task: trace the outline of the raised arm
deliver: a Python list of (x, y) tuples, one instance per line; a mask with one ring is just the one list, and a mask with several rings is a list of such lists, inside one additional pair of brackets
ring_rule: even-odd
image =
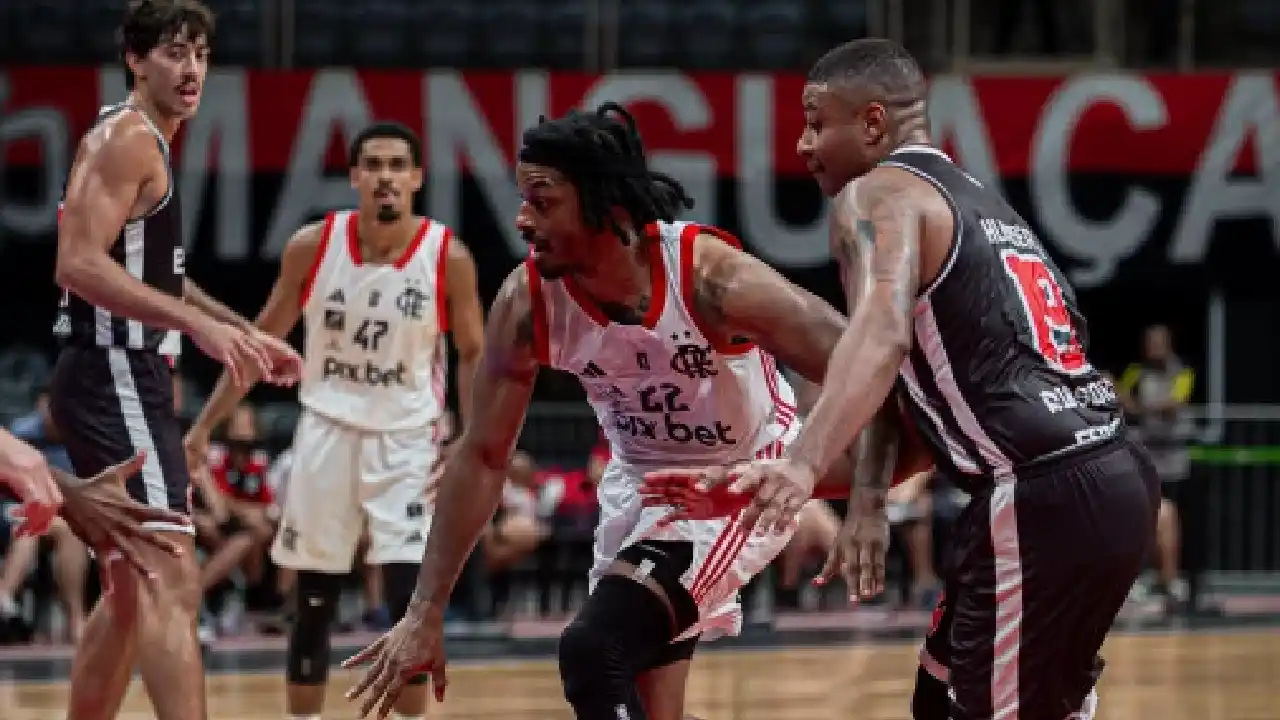
[[(322, 223), (313, 223), (300, 228), (289, 241), (283, 251), (278, 276), (267, 300), (254, 324), (259, 331), (282, 340), (295, 326), (301, 314), (304, 292), (322, 242)], [(224, 370), (193, 425), (188, 437), (206, 441), (212, 430), (225, 420), (259, 378), (256, 372), (245, 378), (245, 382), (238, 386)], [(202, 458), (204, 451), (202, 447), (190, 448), (193, 461)]]
[(512, 451), (522, 428), (539, 366), (535, 320), (528, 271), (522, 264), (508, 276), (491, 308), (484, 339), (485, 350), (475, 376), (472, 400), (473, 416), (467, 420), (456, 450), (444, 461), (430, 535), (425, 549), (413, 602), (417, 613), (442, 615), (464, 563), (499, 504)]
[(721, 334), (720, 342), (731, 342), (736, 338), (745, 338), (754, 342), (812, 383), (822, 384), (828, 362), (846, 326), (845, 318), (825, 301), (788, 281), (765, 263), (712, 235), (702, 233), (694, 241), (694, 305), (708, 332)]
[(471, 404), (474, 379), (484, 346), (484, 317), (477, 289), (475, 262), (466, 246), (455, 237), (448, 244), (446, 263), (446, 297), (449, 328), (458, 356), (456, 379), (461, 420), (464, 426), (469, 422), (472, 416)]
[(153, 196), (157, 202), (164, 194), (157, 186), (167, 181), (163, 161), (155, 136), (138, 118), (124, 117), (91, 133), (84, 140), (68, 180), (59, 226), (55, 279), (59, 286), (89, 303), (149, 325), (188, 332), (200, 321), (200, 310), (151, 287), (131, 275), (107, 254), (127, 221), (150, 212)]

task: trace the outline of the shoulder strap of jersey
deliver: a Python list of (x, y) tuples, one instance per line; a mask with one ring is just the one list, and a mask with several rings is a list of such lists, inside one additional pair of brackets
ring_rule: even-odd
[(442, 333), (447, 332), (449, 328), (447, 270), (448, 264), (449, 247), (453, 237), (452, 230), (443, 223), (427, 217), (424, 221), (426, 225), (425, 239), (421, 251), (424, 255), (423, 262), (433, 263), (432, 274), (437, 310), (438, 331)]
[(714, 236), (734, 248), (741, 250), (742, 245), (739, 239), (731, 233), (715, 226), (690, 223), (683, 228), (680, 234), (678, 247), (679, 281), (681, 300), (689, 316), (704, 338), (710, 342), (714, 350), (723, 355), (740, 355), (751, 351), (755, 346), (752, 342), (744, 338), (724, 339), (721, 333), (709, 333), (711, 326), (700, 317), (696, 309), (694, 266), (695, 254), (695, 243), (698, 236), (704, 234)]
[(330, 212), (325, 217), (320, 230), (321, 236), (320, 243), (314, 259), (306, 277), (299, 298), (299, 304), (301, 308), (306, 308), (316, 280), (330, 255), (334, 253), (334, 248), (342, 249), (346, 241), (339, 237), (335, 243), (335, 236), (345, 233), (346, 224), (345, 220), (348, 213), (344, 212)]

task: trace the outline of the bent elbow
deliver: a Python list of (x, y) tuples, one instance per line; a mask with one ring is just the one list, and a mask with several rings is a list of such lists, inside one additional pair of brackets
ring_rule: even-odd
[(55, 282), (62, 289), (74, 292), (79, 291), (86, 273), (86, 268), (84, 262), (59, 253), (55, 265)]

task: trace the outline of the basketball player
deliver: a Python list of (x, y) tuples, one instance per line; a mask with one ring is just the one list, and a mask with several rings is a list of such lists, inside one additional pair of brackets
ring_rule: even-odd
[[(208, 10), (193, 0), (136, 0), (129, 4), (119, 33), (132, 91), (124, 103), (105, 108), (80, 144), (69, 175), (59, 231), (56, 278), (64, 293), (55, 331), (65, 342), (54, 372), (50, 409), (78, 475), (89, 476), (142, 450), (147, 454), (140, 474), (128, 481), (129, 494), (141, 503), (188, 513), (190, 484), (173, 407), (172, 358), (180, 349), (180, 332), (239, 377), (253, 367), (277, 381), (288, 383), (298, 372), (299, 358), (283, 343), (253, 331), (247, 322), (200, 291), (184, 275), (180, 209), (169, 158), (169, 143), (182, 121), (196, 112), (206, 71), (213, 20)], [(99, 555), (106, 590), (86, 625), (72, 668), (69, 717), (88, 720), (115, 717), (136, 663), (160, 720), (200, 720), (206, 714), (196, 620), (200, 600), (190, 523), (151, 523), (150, 527), (175, 534), (182, 551), (177, 557), (142, 547), (143, 557), (158, 579), (145, 585), (111, 554)]]
[[(413, 214), (412, 202), (423, 181), (421, 141), (410, 129), (396, 123), (379, 123), (362, 130), (350, 143), (350, 179), (360, 198), (356, 211), (336, 212), (298, 231), (285, 248), (277, 281), (257, 321), (262, 331), (284, 338), (302, 316), (306, 325), (305, 367), (299, 397), (304, 410), (295, 434), (293, 465), (272, 556), (277, 565), (297, 572), (295, 617), (288, 637), (287, 710), (291, 718), (319, 720), (329, 665), (329, 636), (344, 578), (351, 571), (356, 547), (367, 521), (371, 539), (366, 563), (381, 567), (388, 608), (395, 620), (402, 617), (411, 597), (432, 515), (426, 484), (444, 438), (440, 421), (446, 410), (446, 331), (451, 333), (460, 359), (456, 378), (464, 423), (471, 418), (471, 383), (483, 345), (483, 314), (477, 292), (475, 262), (445, 224)], [(224, 375), (187, 436), (188, 450), (203, 459), (209, 434), (235, 406), (244, 392)], [(402, 718), (422, 717), (426, 702), (425, 686), (403, 697), (396, 708)]]
[[(834, 206), (830, 240), (844, 277), (851, 321), (830, 363), (842, 374), (824, 387), (805, 428), (781, 459), (758, 462), (738, 478), (736, 491), (757, 491), (750, 516), (762, 511), (764, 525), (787, 524), (823, 474), (856, 439), (897, 383), (940, 472), (973, 498), (953, 531), (952, 565), (933, 630), (922, 651), (912, 711), (918, 720), (988, 718), (1055, 720), (1092, 717), (1101, 662), (1096, 655), (1145, 560), (1158, 506), (1159, 480), (1146, 453), (1125, 438), (1116, 392), (1085, 356), (1083, 323), (1072, 291), (1032, 230), (995, 189), (982, 186), (929, 142), (922, 70), (905, 50), (887, 40), (869, 39), (841, 45), (816, 62), (802, 96), (806, 124), (797, 149)], [(842, 546), (865, 595), (883, 583), (883, 553), (868, 552), (868, 542), (884, 533), (886, 486), (856, 483)], [(875, 565), (871, 583), (862, 565)]]
[(442, 616), (464, 562), (500, 501), (514, 443), (521, 429), (537, 373), (545, 366), (577, 375), (611, 444), (611, 457), (597, 490), (600, 507), (589, 599), (559, 639), (559, 664), (565, 695), (580, 720), (681, 720), (690, 658), (699, 639), (737, 633), (742, 621), (736, 591), (786, 546), (788, 534), (750, 536), (737, 522), (720, 520), (659, 524), (667, 509), (642, 507), (638, 488), (645, 468), (777, 456), (798, 430), (792, 393), (772, 356), (819, 382), (845, 321), (834, 309), (739, 249), (735, 238), (715, 228), (673, 220), (691, 202), (675, 180), (649, 169), (633, 119), (614, 103), (593, 112), (574, 112), (525, 131), (516, 177), (524, 199), (516, 223), (532, 247), (529, 259), (510, 274), (490, 311), (484, 364), (477, 376), (473, 417), (442, 469), (436, 513), (411, 611), (392, 631), (346, 664), (374, 661), (372, 669), (347, 696), (368, 694), (361, 715), (379, 704), (382, 717), (410, 677), (429, 670), (443, 697)]

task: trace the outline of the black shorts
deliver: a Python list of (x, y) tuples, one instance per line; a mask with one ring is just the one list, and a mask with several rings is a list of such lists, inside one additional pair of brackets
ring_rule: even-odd
[[(78, 476), (89, 477), (144, 450), (147, 455), (142, 471), (127, 481), (128, 492), (137, 502), (190, 514), (190, 482), (182, 444), (181, 430), (174, 408), (172, 371), (166, 358), (154, 352), (109, 348), (67, 346), (61, 351), (54, 371), (50, 399), (51, 416)], [(189, 528), (174, 526), (156, 528), (192, 532)]]
[(1080, 710), (1101, 672), (1100, 647), (1148, 556), (1159, 502), (1159, 479), (1144, 449), (1132, 442), (1119, 441), (1047, 464), (974, 497), (958, 518), (950, 539), (945, 588), (921, 653), (922, 670), (948, 683), (952, 694), (949, 720), (987, 719), (1012, 709), (1022, 720), (1061, 720)]

